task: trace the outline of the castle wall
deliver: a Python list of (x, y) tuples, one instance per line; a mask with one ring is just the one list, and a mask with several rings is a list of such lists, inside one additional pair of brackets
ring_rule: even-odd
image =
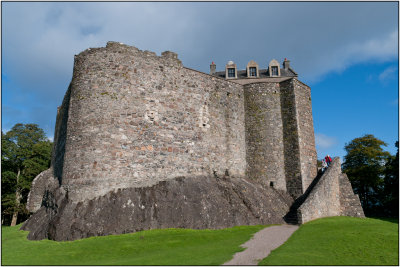
[(304, 193), (308, 187), (316, 176), (317, 174), (317, 155), (315, 145), (315, 140), (312, 114), (311, 91), (310, 87), (309, 87), (296, 79), (293, 79), (293, 88), (295, 95), (296, 107), (298, 126), (298, 132), (301, 166), (301, 171), (303, 191)]
[(67, 123), (69, 115), (69, 110), (71, 90), (71, 85), (69, 85), (68, 89), (65, 95), (61, 106), (58, 108), (57, 113), (54, 138), (52, 154), (51, 163), (52, 168), (53, 166), (54, 177), (58, 178), (60, 185), (61, 183), (64, 160), (66, 139), (67, 137), (67, 127), (68, 129)]
[(309, 87), (300, 82), (296, 79), (292, 79), (287, 81), (281, 82), (281, 101), (283, 124), (284, 139), (285, 169), (288, 191), (292, 196), (296, 198), (306, 191), (308, 187), (317, 174), (317, 153), (316, 155), (311, 100), (311, 91)]
[(175, 53), (165, 52), (160, 58), (153, 53), (117, 43), (109, 42), (106, 48), (89, 49), (76, 56), (68, 112), (68, 127), (62, 173), (62, 185), (68, 188), (70, 200), (77, 201), (95, 198), (117, 188), (140, 187), (150, 186), (160, 181), (174, 178), (179, 176), (230, 175), (243, 177), (245, 173), (245, 143), (243, 89), (241, 85), (220, 79), (192, 70), (184, 68)]
[(302, 184), (300, 158), (300, 150), (298, 138), (299, 133), (297, 119), (296, 101), (292, 83), (292, 79), (280, 83), (281, 95), (281, 113), (283, 124), (283, 135), (284, 157), (284, 166), (286, 181), (287, 192), (294, 198), (301, 196), (304, 193)]
[(245, 118), (246, 132), (246, 146), (247, 152), (246, 156), (247, 166), (247, 171), (246, 176), (250, 179), (257, 179), (268, 185), (273, 181), (273, 187), (279, 189), (286, 191), (286, 184), (284, 166), (283, 127), (281, 113), (280, 90), (279, 83), (255, 83), (244, 85), (245, 99), (245, 106), (246, 114)]

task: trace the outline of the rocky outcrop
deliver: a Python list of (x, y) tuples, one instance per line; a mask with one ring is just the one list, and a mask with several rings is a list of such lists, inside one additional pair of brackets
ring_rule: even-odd
[(151, 187), (135, 188), (128, 188), (112, 191), (103, 196), (90, 200), (76, 203), (68, 200), (68, 191), (61, 187), (47, 188), (42, 207), (25, 223), (21, 229), (30, 231), (27, 239), (36, 240), (48, 238), (54, 240), (73, 240), (93, 236), (128, 233), (147, 229), (172, 228), (211, 229), (219, 229), (238, 225), (279, 224), (284, 222), (282, 218), (288, 212), (292, 199), (287, 193), (243, 179), (228, 177), (197, 177), (189, 178), (182, 177), (171, 180), (163, 181)]
[(43, 196), (48, 185), (50, 183), (55, 179), (53, 175), (53, 168), (49, 168), (49, 169), (42, 172), (38, 175), (35, 178), (32, 183), (30, 193), (29, 191), (26, 208), (30, 212), (36, 212), (41, 207)]

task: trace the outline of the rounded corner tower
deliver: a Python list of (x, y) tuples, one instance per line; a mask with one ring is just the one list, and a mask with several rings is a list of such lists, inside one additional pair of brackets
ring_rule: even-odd
[(233, 176), (245, 177), (245, 165), (244, 106), (241, 98), (243, 94), (241, 86), (234, 83), (227, 85), (223, 81), (183, 67), (176, 54), (168, 51), (162, 53), (162, 56), (119, 43), (109, 42), (105, 48), (88, 49), (75, 57), (73, 77), (58, 116), (55, 136), (55, 173), (61, 182), (62, 186), (68, 189), (70, 200), (79, 201), (91, 199), (121, 188), (151, 186), (160, 181), (182, 176), (201, 177), (215, 174), (222, 175), (226, 172)]

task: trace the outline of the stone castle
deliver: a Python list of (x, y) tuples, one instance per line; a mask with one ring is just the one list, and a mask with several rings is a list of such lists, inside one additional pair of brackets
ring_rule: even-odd
[(28, 209), (34, 213), (22, 228), (31, 231), (28, 238), (37, 239), (71, 240), (90, 236), (126, 233), (145, 229), (175, 227), (196, 228), (219, 228), (245, 224), (260, 224), (289, 222), (302, 223), (319, 217), (339, 215), (364, 216), (358, 197), (353, 192), (346, 176), (340, 172), (340, 161), (336, 158), (331, 167), (322, 175), (317, 175), (317, 157), (315, 147), (310, 88), (299, 80), (289, 61), (285, 59), (282, 68), (276, 60), (271, 60), (267, 68), (261, 69), (256, 62), (250, 61), (245, 70), (239, 70), (231, 60), (222, 72), (216, 72), (216, 65), (212, 63), (208, 74), (184, 67), (175, 53), (167, 51), (160, 55), (115, 42), (108, 42), (106, 48), (89, 48), (75, 57), (73, 77), (57, 115), (51, 168), (35, 178), (28, 200)]

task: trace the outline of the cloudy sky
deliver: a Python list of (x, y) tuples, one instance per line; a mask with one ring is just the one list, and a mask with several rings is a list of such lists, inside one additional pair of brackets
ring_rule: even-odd
[(208, 73), (211, 60), (217, 64), (217, 70), (223, 70), (227, 61), (233, 60), (242, 70), (252, 58), (264, 69), (273, 58), (281, 62), (286, 58), (291, 59), (291, 65), (299, 75), (299, 79), (311, 86), (316, 143), (319, 159), (328, 153), (332, 156), (345, 156), (344, 145), (353, 139), (370, 133), (388, 143), (387, 150), (395, 154), (394, 142), (398, 140), (398, 2), (238, 2), (199, 2), (177, 3), (123, 2), (114, 3), (102, 2), (2, 2), (2, 130), (6, 133), (15, 123), (36, 123), (44, 129), (49, 138), (53, 138), (57, 106), (61, 105), (62, 99), (72, 77), (74, 55), (90, 47), (104, 47), (107, 41), (117, 41), (159, 54), (167, 50), (176, 52), (185, 66)]

